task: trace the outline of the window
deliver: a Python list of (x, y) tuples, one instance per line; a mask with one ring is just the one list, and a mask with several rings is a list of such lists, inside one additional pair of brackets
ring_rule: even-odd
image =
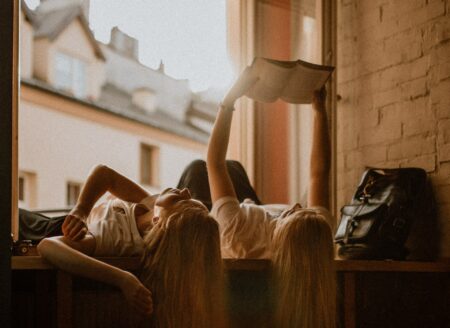
[(86, 64), (82, 61), (76, 58), (66, 55), (62, 53), (57, 53), (55, 63), (55, 86), (64, 90), (72, 92), (75, 96), (81, 98), (86, 96)]
[(81, 183), (72, 182), (68, 182), (67, 185), (67, 204), (68, 206), (72, 206), (76, 205), (78, 198), (80, 194), (81, 188)]
[(18, 193), (19, 201), (23, 201), (25, 200), (25, 196), (24, 192), (25, 186), (24, 187), (25, 181), (24, 177), (19, 177), (19, 191)]
[(20, 171), (18, 179), (18, 195), (19, 207), (30, 209), (34, 209), (36, 206), (36, 199), (37, 201), (36, 192), (36, 174), (29, 172)]
[(158, 147), (142, 144), (141, 145), (141, 183), (145, 185), (154, 186), (159, 186), (159, 149)]

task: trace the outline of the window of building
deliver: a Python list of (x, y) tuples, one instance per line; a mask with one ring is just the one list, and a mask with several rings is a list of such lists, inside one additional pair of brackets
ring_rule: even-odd
[(145, 145), (147, 144), (141, 144), (141, 161), (140, 159), (141, 167), (141, 177), (140, 182), (145, 185), (154, 186), (159, 186), (159, 148), (155, 146)]
[(36, 205), (36, 174), (29, 172), (20, 171), (18, 179), (18, 195), (19, 207), (30, 209), (34, 209)]
[(24, 190), (25, 188), (24, 183), (25, 185), (25, 181), (24, 177), (19, 177), (18, 194), (19, 201), (24, 201), (25, 197)]
[(74, 206), (77, 202), (78, 198), (80, 194), (81, 188), (81, 183), (72, 182), (68, 182), (67, 185), (67, 205), (70, 206)]
[(55, 59), (55, 83), (56, 87), (60, 88), (67, 91), (71, 92), (77, 97), (81, 98), (86, 96), (86, 65), (83, 61), (65, 54), (58, 52)]

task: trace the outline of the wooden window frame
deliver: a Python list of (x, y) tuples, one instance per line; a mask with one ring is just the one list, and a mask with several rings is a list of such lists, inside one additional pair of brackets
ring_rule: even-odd
[[(241, 0), (227, 2), (228, 25), (227, 30), (229, 42), (228, 46), (235, 70), (240, 71), (251, 61), (257, 51), (256, 21), (257, 17), (256, 7), (259, 2), (265, 2), (284, 7), (289, 6), (289, 2), (282, 0)], [(229, 156), (234, 159), (240, 160), (246, 168), (251, 182), (254, 186), (259, 180), (257, 165), (260, 161), (257, 150), (258, 135), (257, 118), (253, 110), (255, 105), (251, 100), (244, 99), (238, 102), (239, 110), (235, 112), (235, 116), (233, 120), (229, 151)], [(337, 0), (322, 0), (322, 62), (326, 65), (336, 66), (337, 60), (337, 37), (336, 33), (337, 19)], [(337, 202), (337, 174), (336, 111), (336, 86), (337, 76), (335, 72), (328, 83), (329, 96), (327, 97), (329, 112), (332, 158), (330, 180), (330, 209), (335, 218), (338, 213)], [(234, 16), (234, 20), (229, 19)]]
[[(160, 148), (157, 146), (144, 143), (141, 143), (140, 148), (140, 181), (142, 185), (153, 187), (160, 187)], [(151, 166), (150, 179), (144, 179), (146, 175), (144, 171), (148, 169), (144, 165), (144, 161), (145, 151), (150, 153)]]
[[(81, 191), (82, 187), (82, 183), (74, 181), (67, 181), (66, 184), (66, 204), (68, 207), (75, 206)], [(74, 187), (72, 188), (78, 188), (78, 192), (75, 198), (76, 198), (74, 202), (70, 202), (71, 195), (70, 188)]]
[(11, 310), (11, 268), (10, 235), (11, 231), (17, 232), (18, 171), (17, 134), (18, 76), (18, 45), (19, 1), (0, 1), (0, 37), (3, 49), (0, 53), (0, 91), (2, 102), (0, 113), (0, 183), (2, 190), (0, 201), (0, 255), (0, 302), (0, 321), (3, 327), (8, 327), (12, 325), (10, 316)]

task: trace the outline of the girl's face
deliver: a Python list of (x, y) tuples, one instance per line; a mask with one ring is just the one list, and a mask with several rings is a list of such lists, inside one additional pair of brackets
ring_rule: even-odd
[(159, 196), (155, 202), (155, 206), (154, 215), (159, 216), (161, 209), (171, 212), (169, 211), (181, 202), (193, 202), (192, 206), (197, 206), (201, 205), (203, 207), (207, 210), (205, 206), (199, 201), (192, 199), (189, 190), (186, 188), (182, 189), (172, 188), (166, 188)]
[(180, 201), (187, 200), (191, 199), (191, 195), (188, 189), (186, 188), (182, 189), (182, 190), (175, 188), (168, 188), (163, 191), (155, 201), (155, 205), (167, 209), (171, 207)]

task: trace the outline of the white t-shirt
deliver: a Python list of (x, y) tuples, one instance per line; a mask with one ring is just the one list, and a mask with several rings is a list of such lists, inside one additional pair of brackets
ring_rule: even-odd
[[(273, 233), (276, 227), (277, 219), (282, 212), (292, 206), (286, 205), (257, 205), (250, 201), (244, 201), (241, 205), (235, 197), (222, 197), (214, 203), (210, 214), (218, 221), (220, 233), (222, 256), (225, 258), (250, 258), (254, 259), (271, 258), (271, 254), (270, 247)], [(319, 211), (326, 218), (328, 222), (332, 222), (331, 216), (328, 210), (322, 207), (314, 207), (313, 210)]]
[(96, 241), (96, 246), (93, 256), (138, 256), (143, 252), (144, 248), (143, 240), (136, 225), (135, 211), (136, 205), (143, 205), (149, 209), (149, 211), (153, 211), (154, 202), (158, 195), (153, 195), (143, 199), (139, 204), (127, 202), (117, 198), (108, 199), (94, 208), (91, 212), (87, 220), (88, 231), (92, 234)]

